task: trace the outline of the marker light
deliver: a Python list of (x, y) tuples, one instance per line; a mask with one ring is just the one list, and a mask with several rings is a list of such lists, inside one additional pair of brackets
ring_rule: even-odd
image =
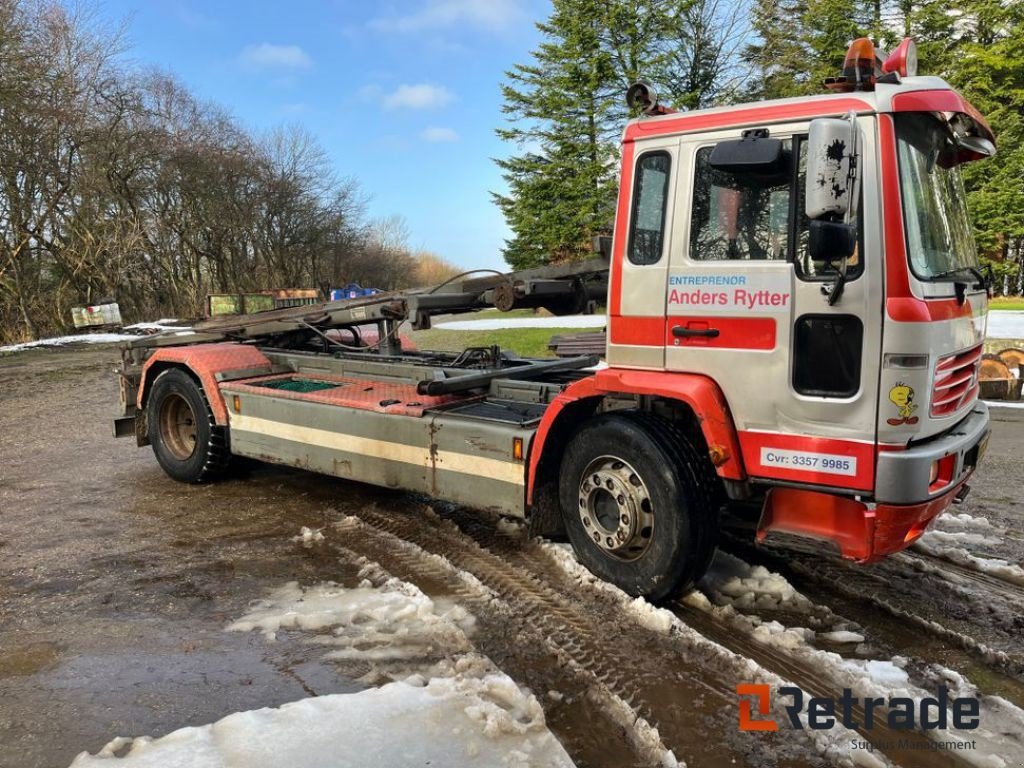
[(901, 77), (912, 77), (917, 75), (918, 62), (916, 44), (909, 37), (904, 39), (886, 59), (882, 67), (884, 73), (894, 72)]
[(853, 85), (855, 90), (872, 90), (875, 82), (875, 71), (876, 61), (874, 43), (868, 38), (864, 37), (853, 41), (847, 52), (843, 67), (843, 76), (847, 84)]

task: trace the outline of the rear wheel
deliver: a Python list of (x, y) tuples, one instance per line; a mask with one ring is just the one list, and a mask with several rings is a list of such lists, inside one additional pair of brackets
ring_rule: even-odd
[(579, 560), (593, 573), (630, 594), (661, 601), (690, 588), (707, 568), (714, 550), (716, 521), (713, 490), (700, 462), (701, 458), (687, 439), (668, 422), (639, 412), (600, 416), (582, 428), (566, 447), (559, 478), (560, 501), (566, 529)]
[(160, 374), (154, 382), (147, 408), (147, 421), (154, 453), (162, 468), (173, 478), (183, 482), (196, 483), (211, 480), (222, 474), (229, 461), (226, 430), (216, 424), (205, 394), (195, 380), (182, 369), (170, 369)]

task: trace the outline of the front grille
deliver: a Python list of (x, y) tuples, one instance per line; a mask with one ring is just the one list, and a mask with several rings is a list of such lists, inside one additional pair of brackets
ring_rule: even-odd
[(951, 415), (975, 400), (979, 389), (978, 376), (983, 348), (981, 344), (966, 350), (939, 359), (933, 381), (930, 413), (932, 417), (939, 418)]

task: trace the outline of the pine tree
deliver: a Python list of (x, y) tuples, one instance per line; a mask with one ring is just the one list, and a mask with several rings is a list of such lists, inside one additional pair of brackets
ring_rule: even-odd
[(690, 108), (709, 104), (727, 84), (736, 60), (731, 51), (740, 38), (737, 5), (724, 14), (717, 0), (554, 0), (551, 18), (537, 26), (545, 37), (528, 64), (516, 65), (503, 88), (504, 110), (512, 125), (498, 130), (498, 136), (517, 145), (521, 154), (497, 161), (508, 187), (508, 194), (493, 194), (513, 233), (505, 248), (505, 259), (514, 269), (587, 257), (593, 234), (609, 234), (613, 225), (620, 138), (629, 113), (624, 98), (629, 85), (639, 79), (654, 83), (665, 105)]
[(613, 98), (614, 66), (606, 49), (601, 46), (603, 5), (599, 0), (555, 0), (551, 19), (537, 25), (544, 37), (530, 64), (518, 65), (506, 75), (510, 82), (503, 86), (504, 113), (514, 120), (511, 127), (496, 131), (502, 139), (514, 142), (526, 151), (521, 155), (497, 161), (510, 190), (507, 195), (493, 194), (514, 234), (505, 251), (506, 261), (516, 269), (579, 258), (587, 249), (591, 234), (602, 230), (613, 214), (615, 184), (613, 170), (612, 115), (619, 109)]

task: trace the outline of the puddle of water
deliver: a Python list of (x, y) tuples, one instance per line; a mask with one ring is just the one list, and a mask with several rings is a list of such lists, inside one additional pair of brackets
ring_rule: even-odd
[(29, 676), (55, 667), (58, 663), (61, 653), (59, 644), (52, 642), (36, 642), (0, 649), (0, 678), (23, 676)]

